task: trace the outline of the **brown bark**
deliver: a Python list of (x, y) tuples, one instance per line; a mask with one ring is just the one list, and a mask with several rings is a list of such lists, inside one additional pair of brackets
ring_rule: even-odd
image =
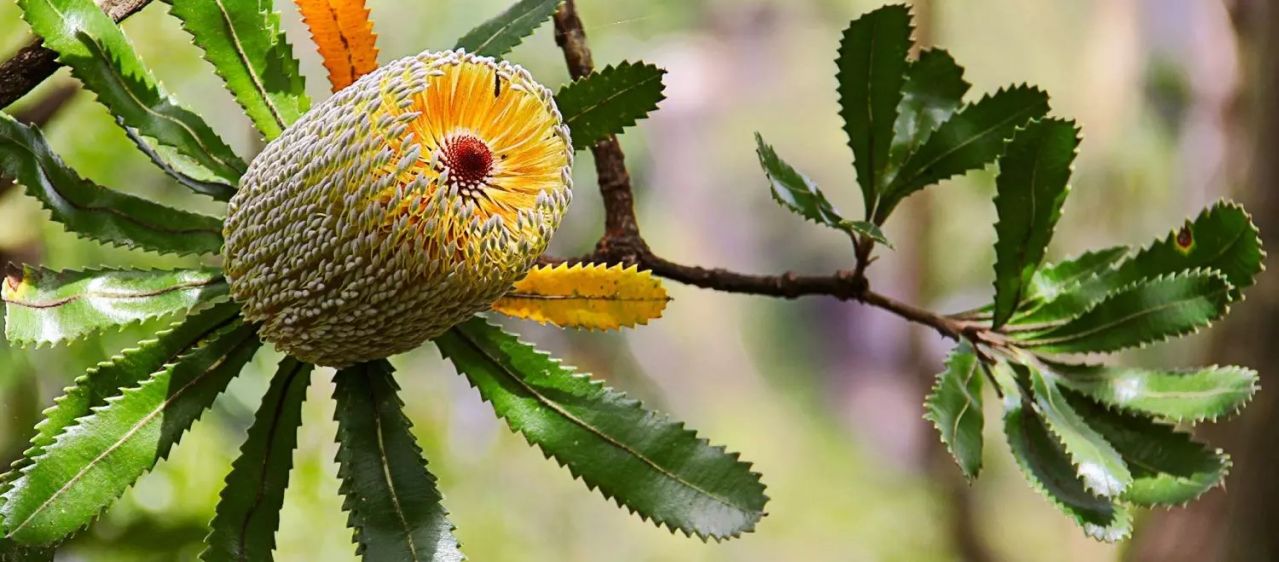
[[(40, 38), (34, 38), (13, 56), (0, 64), (0, 107), (6, 107), (33, 89), (54, 73), (61, 65), (56, 59), (56, 53), (42, 46)], [(106, 13), (118, 22), (139, 11), (152, 0), (106, 0), (100, 4)]]

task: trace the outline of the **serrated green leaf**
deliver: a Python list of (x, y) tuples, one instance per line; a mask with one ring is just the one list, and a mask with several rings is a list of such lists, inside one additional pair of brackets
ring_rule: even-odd
[(1091, 494), (1085, 488), (1061, 443), (1050, 434), (1042, 419), (1034, 412), (1030, 382), (1022, 373), (1015, 372), (1009, 364), (1001, 360), (987, 369), (1002, 393), (1004, 430), (1013, 458), (1030, 485), (1082, 528), (1088, 536), (1110, 542), (1121, 540), (1130, 534), (1132, 523), (1131, 515), (1125, 506)]
[(894, 173), (906, 159), (926, 141), (929, 135), (942, 123), (949, 119), (962, 104), (962, 98), (971, 86), (963, 78), (963, 68), (958, 65), (946, 50), (939, 49), (928, 49), (921, 51), (917, 60), (911, 62), (906, 70), (902, 91), (903, 95), (897, 111), (889, 168)]
[(843, 218), (813, 181), (795, 169), (779, 157), (771, 145), (766, 144), (760, 134), (756, 133), (757, 153), (760, 163), (770, 183), (772, 198), (785, 208), (816, 223), (853, 234), (860, 234), (887, 246), (891, 246), (881, 229), (875, 224), (865, 221), (854, 221)]
[(215, 516), (200, 559), (209, 562), (270, 561), (275, 544), (275, 535), (292, 464), (292, 454), (297, 441), (297, 429), (301, 423), (301, 410), (313, 366), (287, 356), (281, 361), (244, 442), (222, 489)]
[[(1104, 273), (1129, 253), (1131, 248), (1124, 246), (1116, 246), (1099, 250), (1087, 252), (1076, 257), (1065, 259), (1059, 262), (1045, 265), (1036, 270), (1025, 287), (1022, 303), (1010, 323), (1021, 324), (1026, 314), (1032, 314), (1045, 302), (1049, 302), (1075, 290), (1094, 276)], [(968, 313), (971, 319), (992, 319), (994, 306), (992, 304)]]
[(1230, 466), (1229, 457), (1192, 440), (1190, 435), (1177, 431), (1174, 427), (1138, 416), (1111, 411), (1087, 399), (1074, 394), (1067, 394), (1068, 400), (1108, 442), (1112, 443), (1132, 469), (1134, 481), (1123, 496), (1124, 500), (1141, 506), (1177, 506), (1193, 500), (1212, 488), (1221, 484)]
[(51, 406), (43, 412), (43, 419), (35, 427), (36, 434), (30, 440), (31, 446), (14, 466), (15, 471), (29, 465), (32, 460), (42, 455), (45, 448), (54, 443), (55, 439), (79, 419), (92, 413), (93, 409), (105, 405), (108, 398), (118, 396), (126, 389), (135, 387), (178, 357), (191, 351), (202, 341), (237, 318), (241, 307), (233, 303), (223, 303), (174, 323), (168, 328), (157, 333), (154, 339), (147, 340), (91, 368), (83, 375), (77, 378)]
[(946, 369), (939, 374), (925, 403), (926, 411), (925, 418), (932, 422), (966, 477), (971, 480), (977, 477), (982, 465), (983, 436), (982, 431), (984, 423), (982, 394), (983, 382), (982, 366), (966, 340), (953, 350), (946, 364)]
[(69, 67), (73, 75), (98, 96), (99, 100), (127, 126), (137, 129), (142, 136), (178, 150), (182, 154), (198, 163), (224, 182), (234, 186), (245, 169), (244, 163), (197, 114), (177, 104), (159, 85), (118, 26), (91, 0), (18, 0), (25, 19), (36, 34), (43, 38), (45, 46), (58, 53), (58, 60)]
[[(1211, 269), (1221, 272), (1232, 286), (1231, 300), (1238, 300), (1242, 290), (1252, 285), (1256, 276), (1261, 270), (1264, 256), (1258, 231), (1247, 212), (1240, 206), (1231, 202), (1222, 201), (1203, 211), (1196, 218), (1173, 230), (1164, 239), (1156, 241), (1113, 268), (1099, 273), (1017, 319), (1017, 323), (1039, 323), (1068, 318), (1079, 314), (1112, 292), (1142, 280), (1200, 269)], [(1184, 237), (1188, 244), (1180, 244), (1178, 237)]]
[(459, 561), (463, 559), (434, 477), (427, 471), (427, 464), (411, 431), (411, 424), (402, 411), (403, 404), (397, 396), (398, 387), (392, 376), (393, 368), (384, 359), (343, 369), (334, 375), (338, 427), (340, 492), (344, 495), (343, 509), (349, 512), (348, 526), (354, 529), (358, 552), (366, 561), (405, 560), (428, 562)]
[(767, 145), (758, 131), (755, 136), (757, 143), (757, 156), (769, 182), (773, 199), (786, 208), (811, 221), (841, 230), (846, 221), (833, 206), (814, 182), (779, 157), (771, 145)]
[(844, 229), (867, 237), (891, 249), (893, 246), (878, 225), (867, 221), (846, 221), (840, 226)]
[(171, 3), (171, 13), (181, 20), (184, 28), (191, 35), (246, 113), (268, 140), (275, 138), (289, 125), (306, 112), (310, 105), (292, 48), (281, 31), (279, 17), (270, 0), (165, 0)]
[(1042, 351), (1063, 353), (1106, 352), (1161, 341), (1193, 332), (1224, 316), (1228, 309), (1231, 288), (1223, 276), (1215, 272), (1195, 271), (1188, 273), (1146, 281), (1113, 293), (1079, 316), (1057, 327), (1019, 338), (1028, 346)]
[(1121, 456), (1110, 443), (1085, 421), (1072, 407), (1058, 387), (1056, 379), (1046, 374), (1036, 365), (1013, 364), (1012, 368), (1019, 371), (1030, 383), (1036, 412), (1044, 421), (1048, 429), (1061, 443), (1085, 488), (1094, 495), (1110, 498), (1119, 497), (1132, 483), (1132, 474)]
[(260, 346), (253, 327), (235, 321), (211, 334), (202, 345), (156, 373), (138, 387), (128, 389), (65, 430), (14, 480), (0, 509), (6, 537), (24, 544), (43, 545), (60, 541), (88, 524), (159, 460), (164, 458), (188, 427), (203, 413)]
[(767, 497), (758, 475), (750, 471), (749, 464), (698, 437), (694, 432), (660, 414), (644, 409), (639, 402), (573, 371), (479, 317), (453, 328), (435, 341), (441, 350), (511, 427), (594, 489), (654, 522), (702, 537), (725, 538), (751, 530), (762, 516)]
[(666, 71), (647, 63), (624, 62), (619, 65), (607, 67), (564, 86), (556, 95), (556, 103), (570, 131), (574, 148), (581, 151), (612, 135), (619, 134), (656, 109), (659, 102), (665, 99), (662, 78)]
[(164, 253), (185, 254), (217, 253), (222, 245), (222, 223), (220, 219), (177, 210), (98, 186), (80, 177), (51, 151), (43, 136), (37, 129), (22, 124), (5, 114), (0, 114), (0, 168), (26, 186), (28, 193), (39, 200), (55, 219), (72, 232), (100, 242)]
[(117, 117), (116, 121), (136, 148), (151, 160), (154, 165), (167, 175), (193, 191), (220, 201), (229, 201), (236, 191), (236, 187), (215, 176), (199, 164), (172, 148), (157, 144), (153, 141), (143, 137), (137, 130), (124, 124), (123, 120)]
[(70, 270), (58, 271), (27, 265), (20, 268), (10, 264), (0, 294), (5, 304), (5, 334), (8, 340), (20, 344), (61, 343), (110, 328), (117, 328), (133, 323), (179, 313), (226, 297), (229, 290), (220, 270), (213, 268), (174, 270)]
[(998, 219), (996, 226), (993, 328), (997, 328), (1009, 320), (1021, 302), (1027, 285), (1042, 261), (1069, 191), (1068, 183), (1079, 140), (1079, 131), (1073, 122), (1053, 119), (1032, 122), (1016, 132), (999, 159), (995, 203)]
[(1005, 409), (1004, 420), (1005, 431), (1013, 457), (1031, 485), (1080, 526), (1088, 536), (1108, 542), (1116, 542), (1127, 537), (1131, 532), (1132, 518), (1126, 506), (1089, 494), (1076, 474), (1068, 456), (1057, 441), (1051, 436), (1041, 420), (1029, 409), (1020, 406)]
[(1129, 253), (1130, 249), (1126, 246), (1116, 246), (1099, 250), (1087, 252), (1077, 257), (1046, 265), (1037, 270), (1026, 285), (1023, 301), (1048, 301), (1069, 290), (1091, 277), (1105, 271)]
[(888, 5), (866, 13), (852, 22), (842, 35), (836, 62), (840, 113), (854, 158), (857, 175), (869, 220), (881, 194), (883, 177), (889, 163), (894, 137), (894, 125), (898, 117), (898, 106), (903, 100), (903, 86), (908, 65), (907, 53), (911, 45), (911, 15), (905, 5)]
[(1231, 202), (1222, 201), (1205, 210), (1193, 221), (1187, 221), (1181, 228), (1175, 229), (1162, 240), (1148, 246), (1117, 267), (1117, 283), (1124, 284), (1161, 275), (1198, 269), (1212, 269), (1220, 272), (1233, 287), (1240, 289), (1250, 287), (1261, 270), (1264, 255), (1258, 230), (1243, 207)]
[(504, 12), (472, 30), (458, 40), (456, 47), (475, 54), (499, 58), (509, 52), (551, 17), (562, 0), (519, 0)]
[(1034, 119), (1043, 117), (1049, 110), (1047, 93), (1025, 85), (1000, 90), (960, 109), (929, 136), (927, 141), (904, 162), (890, 184), (885, 187), (880, 201), (873, 216), (876, 223), (882, 224), (898, 203), (914, 192), (953, 176), (984, 167), (995, 160), (1003, 150), (1006, 139), (1010, 138), (1016, 129)]
[(1137, 412), (1176, 422), (1196, 422), (1216, 419), (1236, 413), (1249, 401), (1258, 388), (1257, 372), (1247, 368), (1229, 366), (1182, 370), (1154, 370), (1096, 365), (1075, 365), (1053, 362), (1047, 364), (1063, 386), (1104, 404), (1131, 412)]

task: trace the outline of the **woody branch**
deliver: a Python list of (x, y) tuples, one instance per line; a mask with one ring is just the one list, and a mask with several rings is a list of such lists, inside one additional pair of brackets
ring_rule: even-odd
[[(654, 274), (674, 281), (712, 290), (794, 299), (802, 296), (821, 295), (859, 302), (889, 311), (907, 320), (931, 327), (946, 337), (978, 339), (981, 328), (975, 324), (916, 307), (871, 290), (865, 274), (873, 245), (869, 239), (858, 239), (855, 267), (824, 276), (802, 275), (791, 272), (774, 275), (745, 274), (724, 269), (679, 264), (659, 256), (652, 251), (642, 237), (635, 214), (633, 192), (622, 149), (614, 135), (590, 147), (594, 158), (605, 214), (605, 231), (591, 254), (567, 259), (546, 257), (544, 263), (579, 262), (621, 263), (651, 270)], [(594, 66), (584, 27), (576, 9), (575, 0), (565, 0), (554, 15), (555, 39), (562, 50), (571, 76), (576, 79), (592, 73)]]

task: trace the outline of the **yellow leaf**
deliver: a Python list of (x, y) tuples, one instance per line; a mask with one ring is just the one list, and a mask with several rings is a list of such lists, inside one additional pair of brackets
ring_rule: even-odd
[(309, 28), (313, 39), (321, 56), (334, 92), (348, 86), (361, 76), (378, 68), (377, 57), (376, 36), (364, 0), (295, 0), (304, 21)]
[(571, 267), (563, 264), (555, 267), (536, 267), (507, 294), (493, 305), (493, 310), (504, 315), (565, 327), (607, 330), (646, 324), (649, 320), (659, 318), (669, 299), (661, 282), (647, 271), (640, 272), (635, 266), (624, 269), (619, 265), (608, 267), (601, 264), (576, 265)]

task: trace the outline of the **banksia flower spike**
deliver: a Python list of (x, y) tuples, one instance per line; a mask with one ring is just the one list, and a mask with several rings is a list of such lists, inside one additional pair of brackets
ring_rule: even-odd
[(316, 365), (334, 367), (339, 477), (358, 553), (368, 560), (460, 560), (462, 556), (435, 483), (410, 429), (389, 357), (431, 341), (507, 423), (589, 486), (654, 523), (704, 538), (724, 539), (750, 531), (764, 515), (764, 487), (750, 465), (663, 415), (561, 363), (476, 315), (489, 312), (566, 327), (607, 330), (640, 325), (660, 316), (668, 300), (660, 281), (637, 269), (599, 265), (536, 266), (571, 202), (574, 152), (643, 118), (661, 98), (660, 69), (630, 63), (578, 80), (555, 94), (520, 67), (498, 59), (550, 16), (558, 3), (526, 0), (462, 38), (454, 50), (424, 52), (377, 67), (376, 36), (362, 0), (296, 0), (322, 56), (335, 94), (313, 106), (269, 0), (210, 2), (175, 0), (171, 8), (267, 141), (265, 149), (246, 165), (197, 114), (182, 107), (158, 85), (116, 24), (90, 0), (22, 1), (31, 26), (108, 108), (147, 156), (182, 185), (227, 204), (225, 219), (185, 212), (100, 187), (82, 178), (51, 151), (40, 132), (0, 113), (0, 171), (21, 181), (69, 231), (100, 242), (179, 256), (221, 254), (222, 264), (169, 271), (114, 269), (57, 271), (35, 266), (9, 266), (0, 289), (6, 308), (6, 337), (17, 345), (54, 345), (127, 324), (181, 315), (178, 321), (79, 377), (47, 412), (22, 459), (0, 479), (0, 560), (50, 558), (54, 547), (87, 525), (162, 459), (266, 342), (284, 354), (221, 495), (201, 560), (270, 560), (306, 389)]
[(317, 364), (341, 367), (407, 351), (491, 305), (521, 279), (545, 249), (571, 199), (572, 144), (550, 92), (519, 66), (457, 51), (405, 57), (363, 77), (313, 109), (256, 157), (229, 206), (225, 229), (225, 267), (233, 298), (243, 306), (246, 319), (261, 323), (261, 336), (295, 357)]

